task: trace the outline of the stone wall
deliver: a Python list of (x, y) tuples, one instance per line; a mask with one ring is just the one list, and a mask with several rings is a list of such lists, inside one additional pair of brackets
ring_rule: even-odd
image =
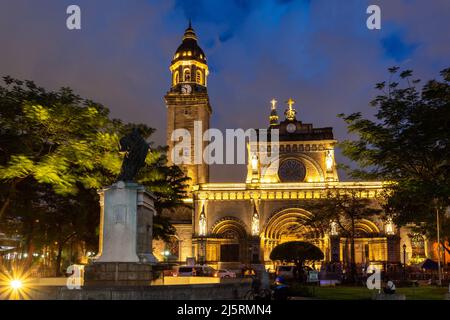
[(70, 290), (65, 287), (43, 287), (30, 293), (30, 298), (34, 300), (132, 300), (217, 300), (242, 299), (245, 294), (251, 288), (251, 282), (246, 280), (236, 280), (232, 282), (217, 284), (191, 285), (176, 285), (156, 286), (134, 287), (84, 287), (79, 290)]

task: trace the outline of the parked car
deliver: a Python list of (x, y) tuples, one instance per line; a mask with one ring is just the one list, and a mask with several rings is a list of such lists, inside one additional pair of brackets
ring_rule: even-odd
[(236, 273), (226, 269), (219, 269), (221, 270), (217, 270), (214, 274), (214, 277), (225, 278), (236, 278)]
[(214, 276), (214, 275), (216, 271), (215, 269), (209, 266), (205, 265), (197, 265), (193, 266), (180, 266), (173, 272), (173, 276), (210, 276), (210, 277)]

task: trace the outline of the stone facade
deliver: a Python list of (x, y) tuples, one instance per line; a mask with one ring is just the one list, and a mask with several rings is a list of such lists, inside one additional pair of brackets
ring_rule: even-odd
[[(379, 206), (376, 200), (383, 188), (383, 182), (340, 182), (334, 154), (336, 142), (332, 127), (316, 128), (312, 124), (303, 122), (294, 107), (295, 100), (289, 99), (284, 113), (285, 119), (280, 121), (275, 100), (273, 98), (268, 129), (256, 129), (259, 138), (247, 141), (247, 176), (242, 179), (243, 183), (210, 183), (208, 165), (204, 163), (182, 165), (183, 171), (192, 179), (188, 189), (189, 197), (186, 201), (193, 209), (187, 213), (185, 208), (173, 213), (173, 222), (177, 230), (173, 245), (158, 243), (156, 251), (166, 252), (168, 247), (175, 254), (170, 259), (182, 263), (193, 256), (198, 262), (207, 263), (217, 267), (240, 268), (244, 263), (271, 266), (270, 253), (275, 246), (286, 241), (299, 240), (312, 242), (323, 251), (327, 262), (338, 262), (347, 261), (349, 256), (349, 240), (337, 231), (319, 232), (300, 222), (315, 216), (315, 204), (328, 195), (328, 191), (357, 194), (359, 198), (369, 199), (374, 206)], [(175, 151), (177, 143), (172, 141), (172, 135), (176, 129), (186, 129), (192, 138), (210, 127), (209, 122), (211, 111), (206, 85), (207, 72), (201, 80), (179, 77), (184, 70), (191, 74), (195, 68), (207, 70), (206, 57), (198, 45), (194, 31), (189, 26), (170, 66), (173, 82), (166, 98), (168, 114), (167, 139), (170, 153)], [(355, 244), (357, 262), (363, 264), (399, 264), (402, 259), (401, 247), (405, 242), (411, 258), (421, 259), (431, 254), (425, 239), (415, 238), (407, 228), (397, 229), (386, 214), (355, 222), (358, 234)], [(202, 125), (200, 132), (195, 132), (195, 121), (200, 121)], [(185, 215), (181, 222), (178, 216), (182, 210)], [(278, 133), (276, 140), (271, 133)], [(192, 161), (194, 154), (188, 154)]]
[(100, 205), (101, 209), (100, 230), (99, 252), (92, 262), (85, 267), (84, 276), (86, 286), (135, 285), (148, 285), (152, 279), (152, 267), (157, 261), (152, 252), (152, 239), (153, 217), (155, 213), (154, 202), (154, 196), (141, 185), (134, 183), (120, 181), (100, 191)]
[(142, 286), (149, 285), (152, 279), (152, 265), (145, 263), (130, 263), (98, 262), (85, 266), (84, 281), (84, 285), (89, 287), (92, 286)]

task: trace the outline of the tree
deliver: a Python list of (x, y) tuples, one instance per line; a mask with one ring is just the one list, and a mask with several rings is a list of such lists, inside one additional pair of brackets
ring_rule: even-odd
[(166, 156), (167, 148), (158, 147), (149, 154), (146, 160), (146, 166), (140, 172), (138, 178), (138, 182), (142, 184), (155, 195), (155, 209), (159, 214), (154, 217), (153, 226), (153, 238), (160, 239), (166, 242), (170, 241), (171, 236), (175, 235), (176, 231), (170, 221), (169, 217), (162, 215), (163, 211), (172, 210), (180, 206), (187, 206), (183, 203), (183, 199), (186, 198), (187, 182), (190, 178), (186, 177), (181, 169), (177, 166), (167, 166), (167, 160)]
[(120, 167), (121, 158), (117, 150), (120, 122), (108, 120), (108, 109), (76, 95), (69, 89), (64, 88), (56, 92), (48, 92), (29, 81), (24, 82), (5, 77), (6, 87), (0, 87), (0, 179), (10, 191), (3, 195), (0, 217), (8, 209), (18, 185), (34, 180), (38, 183), (50, 185), (55, 193), (63, 195), (76, 194), (80, 188), (99, 188), (107, 183), (110, 177), (116, 174)]
[(270, 254), (270, 259), (273, 261), (292, 262), (296, 265), (298, 272), (302, 272), (305, 261), (321, 261), (324, 257), (323, 252), (319, 248), (312, 244), (307, 242), (297, 241), (292, 241), (283, 243), (275, 247)]
[[(449, 217), (445, 216), (444, 211), (450, 204), (450, 68), (441, 71), (442, 81), (430, 80), (420, 88), (417, 84), (421, 81), (412, 79), (412, 71), (408, 70), (399, 73), (399, 67), (389, 68), (390, 80), (377, 84), (376, 88), (382, 92), (370, 103), (375, 109), (375, 118), (371, 120), (363, 117), (360, 112), (347, 115), (339, 115), (347, 122), (349, 132), (357, 136), (357, 140), (345, 141), (342, 145), (343, 154), (358, 164), (360, 169), (352, 170), (351, 174), (358, 178), (387, 180), (391, 182), (386, 189), (386, 209), (394, 215), (394, 221), (400, 226), (414, 222), (430, 239), (436, 236), (436, 213), (439, 213), (444, 227), (442, 237), (448, 242), (450, 234), (447, 226)], [(398, 76), (400, 82), (392, 81)]]
[(327, 224), (329, 225), (333, 222), (337, 224), (341, 234), (346, 238), (350, 245), (350, 276), (354, 281), (356, 274), (355, 243), (355, 239), (358, 235), (356, 226), (358, 221), (374, 217), (383, 211), (370, 199), (360, 197), (360, 190), (355, 189), (347, 191), (342, 191), (336, 190), (328, 191), (325, 198), (320, 201), (313, 204), (311, 209), (315, 214), (309, 219), (305, 219), (299, 222), (314, 227), (318, 225), (322, 227)]
[[(123, 155), (119, 151), (119, 138), (137, 127), (145, 139), (149, 140), (154, 130), (142, 124), (124, 124), (120, 120), (110, 119), (108, 109), (89, 100), (83, 99), (66, 87), (51, 93), (37, 86), (31, 81), (22, 81), (4, 77), (5, 86), (0, 86), (0, 219), (2, 229), (21, 234), (24, 240), (24, 251), (30, 253), (36, 248), (51, 248), (55, 253), (55, 271), (60, 272), (62, 254), (65, 246), (71, 241), (82, 241), (89, 246), (98, 241), (94, 231), (98, 225), (99, 211), (97, 189), (114, 182), (120, 170)], [(146, 158), (146, 166), (139, 175), (138, 181), (156, 194), (155, 207), (159, 210), (183, 204), (185, 177), (177, 166), (168, 166), (164, 148), (157, 147), (151, 149)], [(174, 233), (174, 229), (166, 218), (155, 221), (155, 236), (163, 239)]]

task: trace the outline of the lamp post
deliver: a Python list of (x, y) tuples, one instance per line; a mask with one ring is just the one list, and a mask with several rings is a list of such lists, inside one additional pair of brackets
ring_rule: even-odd
[(201, 236), (200, 239), (200, 247), (199, 254), (200, 252), (199, 260), (199, 264), (203, 264), (202, 265), (206, 263), (206, 240), (204, 236)]
[(442, 284), (441, 265), (441, 253), (440, 234), (440, 226), (439, 213), (439, 209), (440, 208), (436, 207), (437, 232), (437, 236), (438, 262), (438, 285), (441, 286)]
[(164, 259), (168, 267), (169, 263), (169, 259), (170, 251), (166, 249), (166, 250), (163, 251), (163, 253)]
[(406, 244), (403, 244), (403, 272), (403, 277), (405, 281), (406, 279)]

